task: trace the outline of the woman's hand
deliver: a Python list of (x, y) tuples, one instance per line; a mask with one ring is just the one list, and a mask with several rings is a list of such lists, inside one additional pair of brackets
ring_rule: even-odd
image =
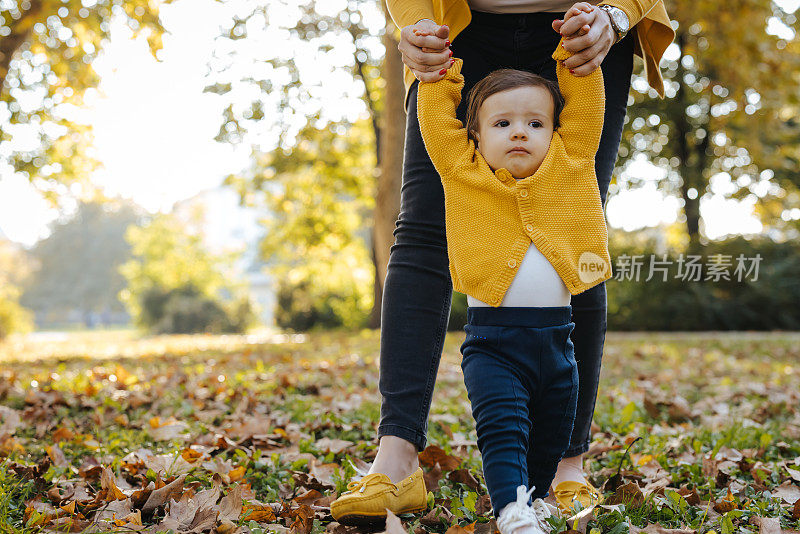
[(415, 24), (403, 27), (401, 31), (401, 38), (397, 48), (401, 53), (403, 62), (412, 72), (418, 80), (426, 82), (433, 82), (443, 78), (447, 69), (451, 64), (452, 53), (449, 49), (449, 26), (440, 26), (430, 19), (423, 19)]
[(597, 6), (584, 2), (577, 2), (567, 12), (563, 20), (555, 20), (552, 25), (554, 30), (565, 37), (564, 48), (575, 55), (564, 61), (564, 65), (576, 76), (585, 76), (590, 74), (598, 68), (616, 40), (616, 34), (611, 24), (609, 15)]

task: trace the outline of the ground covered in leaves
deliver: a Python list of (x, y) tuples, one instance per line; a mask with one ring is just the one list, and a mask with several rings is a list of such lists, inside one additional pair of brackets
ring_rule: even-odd
[[(328, 506), (355, 473), (349, 461), (364, 469), (374, 456), (379, 406), (377, 388), (378, 331), (355, 333), (134, 339), (129, 333), (0, 345), (0, 532), (109, 532), (113, 531), (253, 533), (357, 532), (332, 521)], [(555, 531), (610, 532), (789, 532), (800, 529), (800, 334), (614, 334), (607, 337), (603, 376), (596, 410), (594, 442), (585, 463), (592, 482), (603, 489), (606, 501), (574, 524), (554, 521)], [(388, 531), (489, 533), (493, 526), (468, 404), (462, 381), (458, 348), (464, 333), (448, 335), (430, 419), (429, 448), (420, 455), (430, 493), (427, 514), (389, 519)]]

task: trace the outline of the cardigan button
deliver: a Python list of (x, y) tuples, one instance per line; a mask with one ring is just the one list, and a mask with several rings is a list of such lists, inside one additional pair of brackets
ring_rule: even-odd
[(526, 230), (529, 232), (533, 232), (534, 227), (531, 224), (527, 224), (526, 226)]
[(515, 260), (514, 259), (510, 259), (508, 262), (508, 266), (511, 268), (515, 268), (517, 264)]
[(528, 195), (528, 193), (526, 189), (522, 189), (521, 188), (520, 195), (522, 198), (526, 198)]

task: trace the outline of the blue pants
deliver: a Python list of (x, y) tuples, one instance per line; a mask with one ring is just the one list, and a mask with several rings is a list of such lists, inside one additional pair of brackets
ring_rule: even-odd
[[(400, 211), (383, 291), (379, 388), (382, 395), (381, 415), (378, 436), (391, 435), (405, 439), (423, 450), (427, 442), (427, 423), (451, 305), (452, 286), (448, 265), (443, 190), (441, 181), (426, 152), (417, 121), (417, 81), (411, 85), (408, 101)], [(564, 13), (498, 14), (473, 11), (471, 23), (452, 42), (454, 57), (463, 58), (465, 83), (457, 117), (464, 122), (468, 91), (482, 78), (495, 69), (509, 67), (529, 71), (556, 81), (555, 63), (551, 56), (561, 38), (550, 25), (555, 18), (563, 18)], [(572, 298), (570, 303), (575, 327), (571, 335), (580, 378), (577, 414), (567, 456), (576, 456), (588, 450), (606, 330), (606, 290), (603, 282)], [(595, 167), (601, 199), (605, 200), (621, 139), (633, 66), (633, 48), (637, 32), (633, 31), (612, 47), (602, 63), (606, 100), (603, 130), (595, 160)]]
[(578, 372), (570, 334), (574, 328), (570, 306), (558, 307), (469, 307), (465, 342), (461, 345), (463, 374), (476, 425), (478, 447), (482, 456), (484, 476), (496, 518), (505, 505), (516, 500), (516, 488), (521, 484), (535, 488), (532, 499), (545, 497), (554, 477), (558, 463), (569, 446), (575, 417), (578, 393)]

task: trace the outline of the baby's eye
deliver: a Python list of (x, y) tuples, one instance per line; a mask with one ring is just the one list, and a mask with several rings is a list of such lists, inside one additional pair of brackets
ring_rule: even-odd
[(534, 127), (542, 127), (542, 124), (538, 121), (532, 121), (528, 124), (534, 125)]
[(494, 125), (504, 127), (509, 125), (509, 122), (506, 120), (500, 120)]

